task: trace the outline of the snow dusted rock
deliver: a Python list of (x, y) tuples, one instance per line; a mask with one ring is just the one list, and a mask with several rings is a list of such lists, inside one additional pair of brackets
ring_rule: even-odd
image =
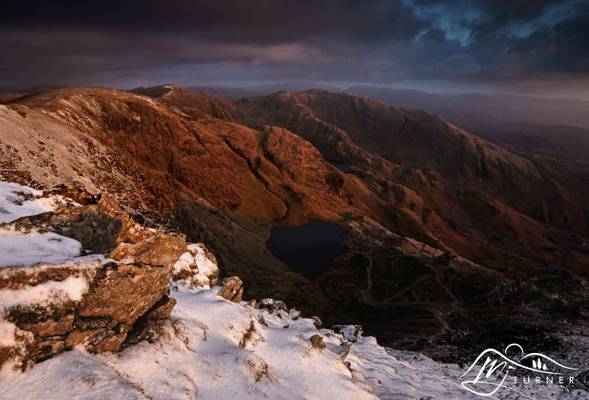
[(313, 348), (320, 349), (324, 349), (326, 346), (322, 336), (318, 334), (312, 335), (309, 339)]
[[(24, 368), (64, 350), (80, 345), (93, 352), (118, 351), (125, 345), (127, 339), (136, 341), (153, 336), (151, 327), (167, 317), (176, 302), (169, 298), (169, 282), (175, 262), (186, 249), (184, 236), (173, 235), (138, 225), (109, 197), (97, 198), (61, 188), (45, 193), (17, 185), (1, 183), (0, 188), (0, 203), (4, 212), (0, 232), (0, 321), (2, 331), (0, 338), (0, 367)], [(66, 192), (76, 194), (76, 200), (88, 204), (81, 204), (63, 196)]]
[(341, 334), (347, 341), (351, 342), (355, 342), (358, 338), (362, 336), (363, 332), (363, 327), (360, 325), (335, 325), (331, 327), (335, 332)]
[(217, 284), (219, 276), (219, 271), (215, 256), (207, 249), (205, 245), (201, 243), (189, 244), (185, 253), (184, 252), (174, 265), (174, 269), (172, 285), (173, 288), (186, 290), (204, 288), (209, 288)]
[(81, 260), (77, 263), (63, 264), (56, 266), (43, 265), (38, 268), (0, 268), (0, 319), (3, 329), (7, 328), (0, 343), (0, 366), (8, 363), (16, 367), (25, 368), (30, 362), (44, 359), (64, 349), (67, 334), (74, 330), (75, 315), (77, 306), (88, 291), (90, 282), (100, 265), (100, 260), (88, 261)]
[(241, 302), (243, 293), (243, 284), (240, 278), (236, 276), (232, 276), (223, 279), (221, 283), (221, 289), (217, 293), (217, 295), (226, 299), (230, 301), (238, 303)]
[(276, 300), (268, 298), (264, 298), (260, 302), (259, 308), (268, 310), (269, 313), (272, 313), (276, 312), (280, 310), (284, 311), (288, 311), (287, 305), (282, 301), (280, 300)]

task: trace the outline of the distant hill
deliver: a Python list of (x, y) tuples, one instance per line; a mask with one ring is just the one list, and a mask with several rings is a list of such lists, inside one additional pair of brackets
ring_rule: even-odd
[(457, 95), (442, 95), (417, 91), (366, 86), (352, 86), (346, 92), (380, 100), (393, 105), (407, 108), (420, 109), (440, 116), (457, 125), (494, 142), (521, 150), (545, 152), (557, 152), (579, 157), (589, 157), (589, 102), (569, 99), (550, 99), (522, 96), (496, 94), (480, 94), (476, 93)]
[(245, 98), (268, 95), (280, 91), (284, 91), (298, 92), (313, 89), (320, 89), (335, 92), (339, 92), (342, 90), (334, 86), (313, 83), (297, 82), (288, 82), (284, 83), (268, 84), (263, 85), (244, 87), (214, 86), (192, 86), (187, 89), (204, 93), (229, 101), (235, 101)]
[(579, 127), (570, 125), (537, 125), (522, 123), (507, 123), (500, 125), (476, 128), (470, 129), (477, 134), (486, 139), (508, 147), (523, 151), (529, 151), (551, 155), (566, 155), (585, 159), (589, 157), (589, 129)]

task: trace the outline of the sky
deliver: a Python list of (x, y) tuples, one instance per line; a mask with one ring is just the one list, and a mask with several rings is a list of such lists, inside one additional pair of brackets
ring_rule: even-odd
[(127, 88), (173, 82), (181, 85), (248, 86), (284, 82), (307, 82), (344, 88), (356, 84), (409, 88), (439, 92), (495, 92), (589, 99), (589, 0), (201, 0), (70, 1), (48, 0), (44, 1), (15, 1), (2, 5), (0, 16), (0, 87), (27, 87), (39, 85), (95, 85)]

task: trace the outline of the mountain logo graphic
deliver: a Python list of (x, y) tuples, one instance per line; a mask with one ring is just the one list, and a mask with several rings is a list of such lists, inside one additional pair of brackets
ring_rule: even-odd
[(504, 353), (492, 348), (484, 349), (461, 377), (461, 386), (466, 390), (474, 394), (484, 397), (494, 396), (501, 389), (514, 391), (525, 397), (529, 397), (515, 388), (532, 382), (536, 383), (557, 384), (563, 385), (575, 382), (572, 373), (578, 369), (566, 366), (541, 353), (525, 353), (522, 346), (516, 343), (512, 343), (505, 348)]

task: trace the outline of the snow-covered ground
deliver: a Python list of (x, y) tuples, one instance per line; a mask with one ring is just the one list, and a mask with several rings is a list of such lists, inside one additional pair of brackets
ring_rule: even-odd
[[(232, 303), (216, 295), (217, 287), (192, 293), (178, 292), (173, 293), (178, 303), (161, 336), (153, 343), (144, 342), (129, 348), (119, 354), (92, 355), (80, 349), (61, 354), (23, 373), (4, 371), (0, 376), (0, 398), (13, 400), (52, 399), (216, 399), (319, 399), (475, 399), (480, 398), (461, 389), (459, 379), (462, 372), (457, 366), (439, 364), (424, 356), (402, 352), (394, 353), (378, 345), (373, 338), (338, 334), (326, 329), (317, 329), (312, 319), (298, 318), (296, 313), (279, 310), (272, 313), (265, 309), (255, 309), (244, 303)], [(586, 394), (581, 392), (566, 394), (549, 389), (537, 393), (536, 399), (584, 399)], [(323, 335), (326, 348), (314, 348), (308, 338), (317, 334)]]
[(0, 228), (0, 267), (7, 266), (15, 267), (30, 266), (42, 263), (57, 264), (69, 262), (79, 256), (81, 251), (81, 244), (76, 240), (50, 232), (39, 233), (39, 232), (22, 233), (13, 231), (5, 228)]
[[(171, 282), (177, 304), (157, 340), (133, 345), (120, 353), (91, 354), (80, 348), (60, 354), (21, 373), (7, 367), (0, 371), (0, 400), (19, 400), (106, 399), (112, 400), (143, 399), (160, 400), (199, 399), (230, 400), (253, 399), (357, 400), (370, 399), (470, 400), (482, 398), (461, 388), (460, 377), (465, 371), (456, 365), (440, 364), (420, 354), (382, 348), (373, 337), (365, 337), (353, 326), (344, 327), (340, 333), (317, 327), (317, 320), (300, 317), (298, 312), (272, 300), (264, 300), (260, 309), (245, 302), (233, 303), (217, 295), (219, 287), (208, 288), (218, 274), (217, 266), (203, 244), (192, 244), (174, 266), (175, 274), (189, 277)], [(103, 261), (95, 256), (76, 258), (79, 243), (70, 243), (69, 239), (36, 232), (22, 234), (0, 227), (0, 266), (7, 260), (16, 267), (16, 260), (27, 260), (18, 265), (46, 263), (33, 268), (53, 268), (50, 262), (77, 261), (71, 267), (83, 269)], [(57, 282), (50, 281), (36, 286), (13, 290), (5, 289), (0, 292), (0, 317), (5, 309), (15, 304), (39, 304), (66, 300), (79, 301), (88, 288), (88, 281), (80, 275)], [(5, 222), (53, 209), (52, 200), (29, 188), (0, 182), (0, 205)], [(568, 391), (557, 385), (523, 389), (524, 395), (505, 390), (490, 399), (549, 399), (574, 400), (587, 399), (587, 392)], [(0, 318), (0, 347), (14, 345), (17, 326)], [(8, 270), (0, 268), (0, 276)]]
[(0, 181), (0, 223), (11, 222), (21, 217), (33, 215), (53, 210), (56, 199), (55, 197), (42, 197), (43, 192), (29, 187), (10, 182), (6, 182)]
[[(42, 263), (56, 264), (75, 261), (76, 257), (80, 255), (81, 245), (78, 241), (50, 232), (29, 232), (25, 233), (17, 231), (8, 226), (0, 227), (0, 267), (17, 267), (30, 266)], [(31, 216), (54, 210), (57, 205), (64, 201), (60, 196), (45, 196), (44, 192), (14, 183), (0, 181), (0, 224), (12, 222), (22, 217)]]

